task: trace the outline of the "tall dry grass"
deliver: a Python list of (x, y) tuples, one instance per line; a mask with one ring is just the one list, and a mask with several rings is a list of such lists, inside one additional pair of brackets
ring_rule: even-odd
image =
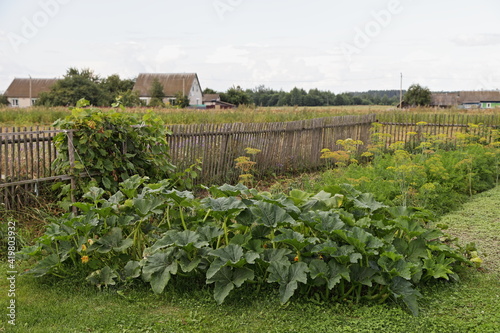
[[(454, 108), (448, 109), (424, 108), (416, 108), (400, 110), (392, 106), (364, 105), (360, 106), (296, 107), (257, 107), (241, 106), (235, 109), (219, 110), (210, 109), (206, 110), (163, 108), (125, 108), (124, 111), (141, 115), (151, 111), (161, 117), (166, 124), (223, 123), (236, 123), (283, 122), (346, 115), (357, 115), (374, 113), (386, 115), (396, 113), (441, 114), (500, 114), (500, 109), (471, 109), (467, 110)], [(70, 109), (65, 107), (32, 107), (23, 109), (6, 107), (0, 107), (0, 127), (15, 126), (49, 126), (56, 120), (70, 114)]]

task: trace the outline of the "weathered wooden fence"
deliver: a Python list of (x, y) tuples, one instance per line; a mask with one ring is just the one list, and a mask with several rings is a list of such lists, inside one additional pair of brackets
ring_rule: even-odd
[[(240, 173), (235, 168), (235, 159), (245, 154), (245, 148), (249, 147), (262, 150), (254, 158), (257, 163), (255, 172), (262, 173), (274, 172), (278, 174), (285, 171), (300, 170), (310, 170), (318, 167), (321, 162), (319, 158), (321, 149), (326, 148), (333, 150), (338, 148), (335, 143), (339, 139), (350, 138), (366, 142), (369, 138), (369, 128), (376, 115), (347, 116), (290, 122), (270, 123), (197, 124), (193, 125), (173, 125), (169, 127), (173, 134), (168, 137), (172, 161), (181, 171), (200, 160), (202, 164), (202, 174), (199, 180), (206, 184), (236, 181)], [(29, 202), (37, 193), (40, 183), (60, 179), (71, 179), (70, 175), (54, 175), (51, 165), (57, 155), (51, 139), (62, 130), (35, 127), (37, 128), (22, 128), (0, 129), (0, 201), (9, 209), (13, 209)]]
[(255, 167), (257, 173), (280, 173), (293, 170), (309, 170), (317, 168), (322, 162), (320, 158), (322, 148), (337, 149), (336, 140), (350, 138), (367, 142), (369, 138), (369, 128), (375, 120), (375, 115), (364, 115), (362, 116), (346, 116), (289, 122), (269, 123), (198, 124), (190, 125), (179, 125), (169, 126), (173, 134), (169, 139), (172, 160), (175, 165), (182, 169), (194, 163), (198, 159), (202, 161), (202, 182), (209, 183), (231, 182), (238, 179), (238, 171), (235, 167), (235, 158), (245, 155), (246, 147), (262, 150), (252, 158), (257, 163)]
[(52, 142), (54, 135), (62, 131), (49, 127), (26, 127), (22, 128), (0, 128), (0, 204), (4, 204), (7, 209), (12, 209), (24, 204), (30, 204), (33, 199), (38, 193), (40, 183), (59, 178), (54, 175), (51, 165), (56, 156), (56, 151)]
[[(251, 147), (262, 151), (251, 158), (256, 162), (256, 173), (261, 174), (273, 172), (277, 174), (297, 170), (313, 170), (321, 165), (320, 152), (324, 147), (333, 151), (341, 148), (336, 145), (337, 140), (350, 138), (368, 143), (370, 139), (370, 127), (373, 122), (378, 122), (384, 125), (380, 131), (389, 134), (388, 144), (398, 141), (409, 141), (413, 138), (410, 132), (426, 133), (431, 135), (442, 134), (452, 138), (457, 132), (472, 131), (480, 131), (482, 127), (472, 128), (468, 124), (483, 124), (489, 127), (500, 127), (500, 115), (470, 115), (416, 114), (399, 112), (394, 114), (387, 114), (335, 117), (291, 122), (176, 125), (168, 126), (172, 133), (168, 138), (170, 146), (172, 162), (181, 170), (201, 160), (202, 172), (200, 181), (206, 184), (236, 181), (240, 172), (235, 168), (235, 158), (245, 155), (245, 148)], [(62, 131), (51, 128), (0, 128), (0, 204), (4, 204), (7, 209), (14, 209), (24, 204), (29, 204), (35, 194), (37, 195), (40, 183), (60, 179), (72, 179), (67, 175), (55, 175), (51, 165), (57, 154), (51, 141), (55, 134)], [(426, 125), (416, 125), (424, 121)]]
[[(382, 133), (391, 134), (387, 138), (387, 144), (391, 144), (397, 141), (409, 142), (415, 140), (416, 136), (412, 133), (417, 133), (420, 135), (441, 135), (448, 138), (454, 138), (457, 133), (462, 133), (467, 132), (474, 135), (478, 135), (487, 128), (500, 128), (500, 114), (476, 114), (424, 114), (400, 112), (396, 113), (377, 114), (377, 121), (385, 126), (378, 131)], [(491, 140), (491, 136), (485, 139)], [(472, 126), (470, 125), (481, 125), (482, 126)]]

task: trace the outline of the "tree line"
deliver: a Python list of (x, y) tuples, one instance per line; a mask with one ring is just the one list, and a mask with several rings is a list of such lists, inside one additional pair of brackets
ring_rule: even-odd
[[(252, 105), (265, 107), (288, 106), (331, 106), (354, 105), (398, 105), (400, 98), (400, 90), (372, 90), (365, 92), (344, 92), (335, 94), (334, 92), (316, 89), (307, 90), (296, 87), (289, 91), (277, 90), (260, 85), (253, 89), (242, 89), (239, 85), (220, 92), (207, 88), (202, 93), (207, 94), (219, 94), (222, 101), (237, 105)], [(104, 78), (96, 74), (90, 69), (69, 68), (66, 74), (51, 87), (50, 91), (41, 93), (36, 103), (40, 106), (74, 106), (82, 97), (95, 106), (109, 106), (117, 102), (126, 107), (146, 106), (145, 102), (140, 99), (138, 92), (133, 90), (135, 79), (122, 79), (117, 73)], [(413, 84), (404, 94), (404, 101), (406, 105), (429, 105), (431, 100), (431, 93), (428, 88)], [(148, 106), (155, 107), (165, 107), (163, 87), (157, 79), (150, 88), (150, 95), (151, 99)], [(179, 92), (175, 97), (172, 107), (186, 107), (190, 105), (188, 97)], [(8, 103), (8, 99), (0, 94), (0, 105)]]
[(328, 106), (351, 105), (398, 105), (400, 90), (371, 90), (367, 92), (345, 92), (336, 94), (330, 91), (326, 91), (317, 89), (311, 89), (307, 91), (302, 88), (295, 87), (288, 92), (281, 90), (276, 90), (261, 85), (253, 89), (248, 89), (244, 90), (238, 86), (229, 88), (226, 92), (218, 92), (208, 88), (204, 90), (204, 94), (213, 93), (219, 93), (222, 101), (237, 105), (244, 104), (253, 104), (257, 106), (269, 107), (278, 106)]

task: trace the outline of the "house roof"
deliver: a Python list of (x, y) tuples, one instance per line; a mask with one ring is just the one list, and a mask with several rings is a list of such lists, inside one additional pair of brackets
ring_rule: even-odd
[(213, 102), (217, 105), (226, 107), (231, 108), (235, 108), (236, 106), (235, 104), (227, 103), (229, 102), (219, 101), (218, 101)]
[(220, 101), (220, 95), (218, 94), (204, 94), (203, 97), (203, 102), (209, 102), (216, 101)]
[(59, 79), (55, 79), (25, 78), (15, 78), (5, 92), (3, 96), (14, 98), (30, 98), (30, 81), (31, 83), (31, 98), (38, 98), (41, 92), (46, 92), (50, 91), (51, 86), (55, 84)]
[(451, 106), (470, 103), (477, 103), (487, 101), (500, 101), (500, 91), (458, 91), (460, 92), (437, 93), (433, 93), (431, 99), (431, 105), (438, 106)]
[(484, 101), (500, 101), (500, 91), (463, 91), (458, 93), (461, 103), (472, 103)]
[(162, 84), (164, 93), (166, 97), (176, 96), (174, 95), (180, 91), (187, 95), (196, 79), (199, 83), (197, 73), (140, 73), (135, 83), (133, 90), (138, 92), (140, 97), (149, 97), (152, 84), (156, 78)]
[(431, 97), (431, 105), (438, 106), (451, 106), (460, 104), (459, 101), (459, 96), (455, 93), (433, 93)]

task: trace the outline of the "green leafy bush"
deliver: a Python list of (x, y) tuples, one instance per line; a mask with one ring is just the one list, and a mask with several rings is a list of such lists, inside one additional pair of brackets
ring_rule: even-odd
[(337, 185), (343, 183), (350, 183), (360, 191), (373, 193), (377, 199), (389, 205), (417, 206), (428, 209), (440, 215), (452, 210), (472, 195), (490, 189), (499, 184), (500, 170), (500, 137), (498, 130), (483, 127), (477, 134), (465, 133), (458, 133), (456, 138), (444, 138), (440, 135), (415, 135), (414, 139), (405, 143), (401, 141), (389, 145), (379, 131), (380, 124), (375, 124), (372, 130), (372, 143), (369, 147), (369, 161), (363, 165), (351, 164), (342, 168), (334, 168), (323, 173), (316, 185), (311, 187), (316, 191), (327, 185)]
[(296, 294), (336, 301), (358, 302), (364, 300), (382, 302), (390, 298), (406, 305), (413, 314), (418, 314), (419, 285), (436, 280), (457, 280), (457, 267), (471, 264), (466, 251), (458, 247), (440, 230), (425, 227), (431, 214), (421, 209), (402, 207), (389, 207), (375, 200), (373, 194), (359, 192), (349, 185), (326, 188), (315, 194), (293, 189), (290, 193), (273, 195), (247, 188), (241, 184), (208, 188), (210, 195), (203, 199), (196, 199), (191, 192), (170, 189), (167, 182), (147, 183), (147, 178), (135, 175), (120, 184), (117, 192), (105, 199), (105, 189), (94, 187), (82, 197), (86, 200), (74, 205), (81, 211), (80, 215), (68, 214), (50, 223), (44, 235), (38, 238), (34, 246), (23, 248), (20, 257), (36, 257), (39, 261), (28, 273), (38, 276), (53, 275), (63, 277), (78, 274), (99, 287), (121, 286), (141, 280), (149, 284), (155, 293), (162, 293), (170, 280), (191, 277), (202, 278), (213, 287), (215, 300), (221, 304), (231, 291), (244, 285), (259, 286), (270, 284), (279, 288), (280, 301), (285, 304)]
[(54, 162), (55, 170), (60, 174), (71, 174), (77, 176), (84, 175), (78, 182), (81, 195), (88, 187), (91, 179), (94, 186), (102, 187), (109, 194), (116, 192), (118, 188), (118, 184), (133, 175), (147, 176), (154, 181), (168, 178), (169, 174), (174, 170), (174, 166), (170, 163), (169, 148), (166, 138), (168, 133), (162, 121), (151, 113), (147, 113), (140, 118), (133, 114), (120, 112), (118, 108), (107, 111), (103, 111), (93, 108), (83, 108), (88, 105), (88, 101), (80, 100), (76, 108), (71, 109), (71, 115), (54, 123), (59, 128), (73, 131), (73, 143), (75, 159), (74, 167), (70, 166), (68, 133), (60, 133), (53, 139), (58, 152), (57, 158)]

